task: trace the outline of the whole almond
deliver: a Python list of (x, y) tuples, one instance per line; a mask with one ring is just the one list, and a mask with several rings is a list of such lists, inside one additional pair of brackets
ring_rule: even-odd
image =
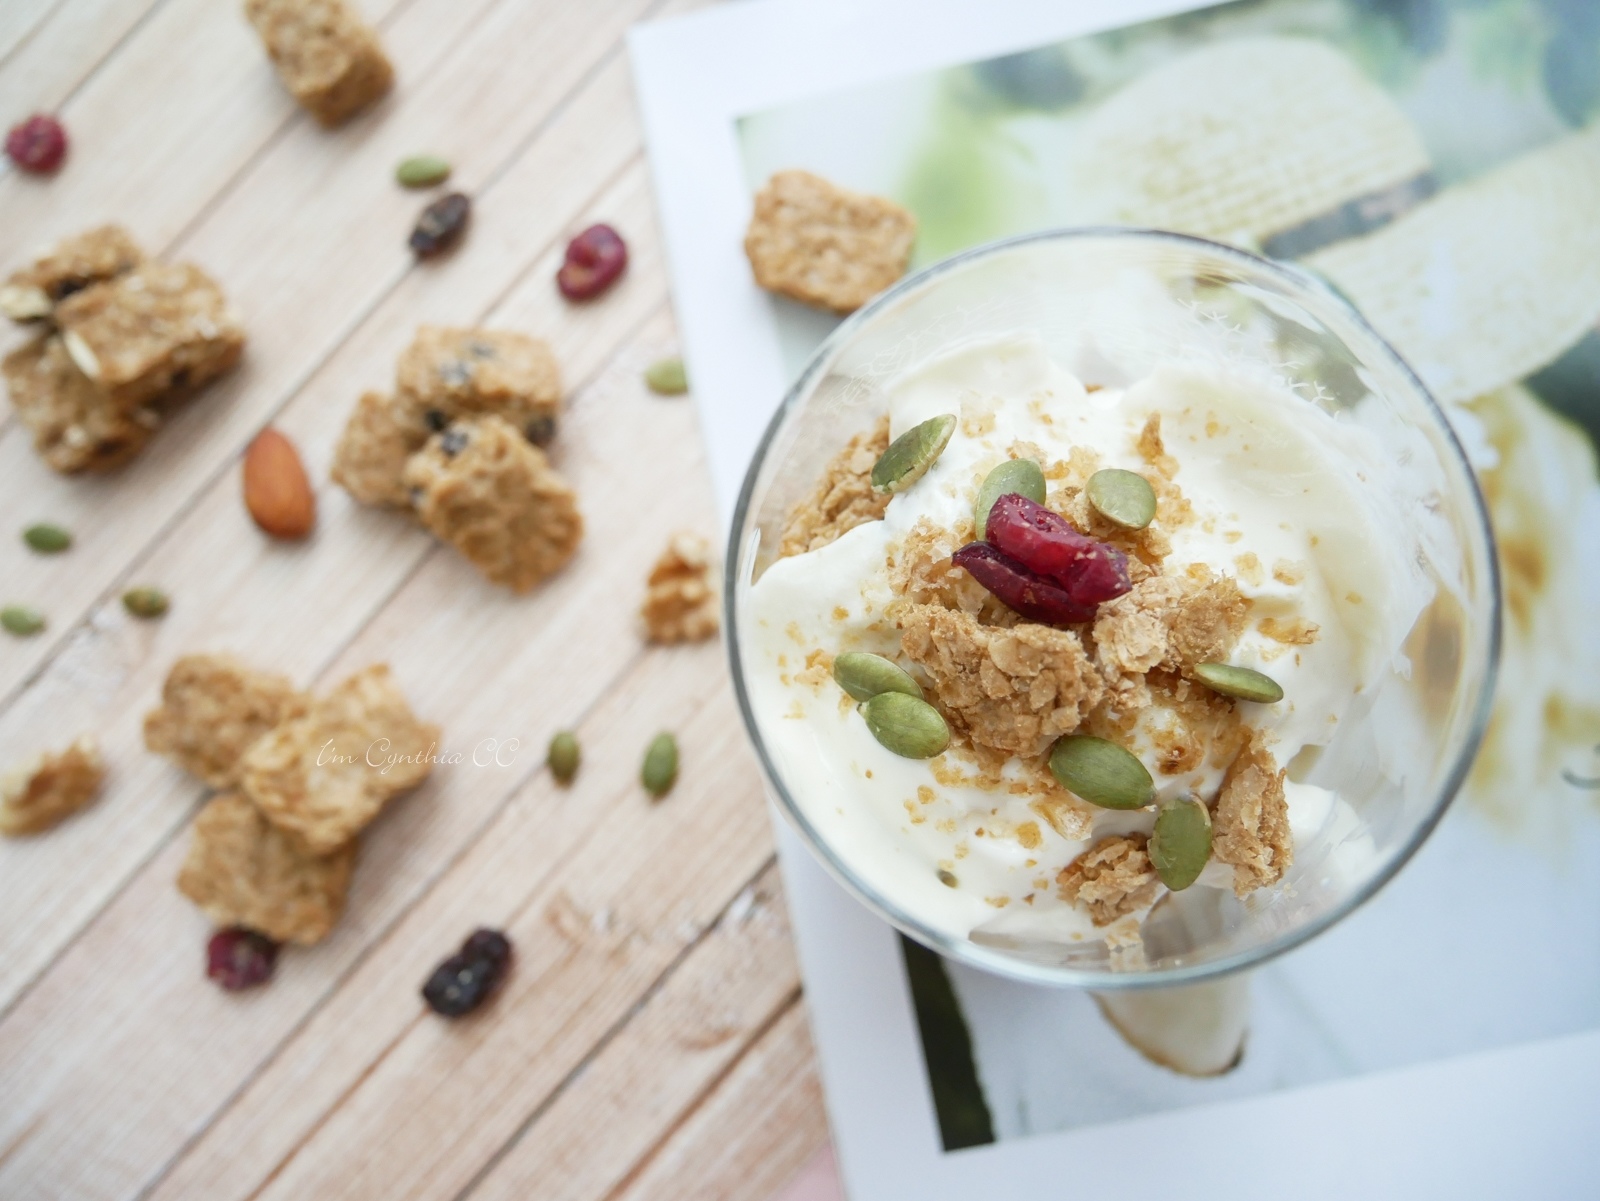
[(268, 428), (260, 433), (247, 450), (243, 466), (243, 490), (246, 507), (256, 524), (271, 536), (283, 539), (303, 539), (311, 530), (315, 521), (315, 497), (297, 451), (292, 443), (278, 431)]

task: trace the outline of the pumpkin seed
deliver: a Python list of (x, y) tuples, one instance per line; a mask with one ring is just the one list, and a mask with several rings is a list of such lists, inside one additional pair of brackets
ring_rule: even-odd
[(14, 605), (0, 609), (0, 627), (17, 636), (27, 636), (39, 633), (45, 628), (46, 620), (43, 614), (37, 610), (26, 606)]
[(553, 777), (563, 785), (570, 783), (575, 776), (580, 763), (581, 753), (579, 744), (573, 732), (564, 730), (556, 733), (551, 740), (548, 750), (547, 763)]
[(1283, 689), (1275, 680), (1251, 669), (1220, 663), (1208, 662), (1197, 665), (1193, 670), (1194, 677), (1214, 691), (1223, 695), (1263, 704), (1274, 703), (1284, 698)]
[(923, 476), (943, 451), (956, 427), (957, 417), (945, 414), (930, 419), (914, 427), (893, 441), (874, 465), (870, 477), (873, 488), (880, 493), (894, 494), (908, 488)]
[(939, 881), (947, 887), (954, 889), (959, 888), (959, 883), (958, 878), (951, 872), (942, 868), (937, 871), (937, 877)]
[(27, 527), (23, 532), (24, 541), (34, 550), (41, 553), (56, 553), (66, 550), (72, 544), (72, 536), (66, 529), (52, 524), (40, 523)]
[(1157, 500), (1153, 489), (1147, 479), (1138, 473), (1121, 469), (1106, 469), (1095, 472), (1086, 485), (1086, 496), (1092, 507), (1108, 520), (1127, 529), (1140, 530), (1150, 525), (1156, 514)]
[(942, 752), (949, 745), (950, 733), (947, 723), (938, 710), (921, 698), (900, 692), (883, 692), (869, 699), (863, 707), (863, 714), (869, 729), (880, 744), (896, 755), (914, 759), (928, 759)]
[(129, 613), (142, 618), (154, 618), (162, 616), (168, 611), (169, 603), (167, 596), (157, 588), (145, 586), (131, 589), (123, 594), (122, 603)]
[(1060, 784), (1089, 803), (1109, 809), (1130, 810), (1150, 805), (1154, 795), (1153, 779), (1141, 761), (1126, 749), (1105, 739), (1086, 735), (1067, 735), (1058, 740), (1050, 753), (1049, 769)]
[(670, 733), (664, 732), (657, 735), (647, 749), (641, 771), (641, 780), (645, 789), (658, 799), (666, 794), (674, 784), (678, 769), (678, 749), (674, 736)]
[(417, 155), (405, 159), (397, 165), (395, 174), (398, 182), (405, 187), (425, 187), (440, 183), (447, 179), (451, 173), (451, 165), (441, 157), (433, 155)]
[(865, 702), (882, 693), (894, 691), (923, 700), (923, 692), (914, 678), (903, 669), (883, 656), (862, 652), (846, 652), (835, 657), (833, 664), (833, 676), (841, 688), (855, 700)]
[(674, 357), (660, 360), (652, 364), (645, 372), (645, 382), (651, 391), (661, 395), (680, 395), (689, 390), (685, 367), (681, 358)]
[(1014, 493), (1022, 495), (1042, 506), (1046, 498), (1046, 483), (1041, 467), (1031, 459), (1009, 459), (996, 467), (985, 477), (979, 488), (974, 505), (975, 538), (980, 541), (985, 540), (987, 517), (996, 500), (1001, 496)]
[(1204, 803), (1192, 797), (1180, 797), (1163, 802), (1159, 808), (1153, 831), (1148, 843), (1148, 855), (1161, 881), (1172, 891), (1182, 891), (1194, 883), (1210, 858), (1213, 833), (1209, 811)]

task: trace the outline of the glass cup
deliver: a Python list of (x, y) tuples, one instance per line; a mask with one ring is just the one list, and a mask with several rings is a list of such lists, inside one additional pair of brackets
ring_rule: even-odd
[[(1412, 371), (1332, 288), (1306, 272), (1200, 239), (1155, 230), (1083, 229), (1030, 234), (971, 249), (907, 278), (843, 322), (815, 352), (765, 432), (740, 494), (727, 561), (726, 602), (733, 678), (744, 721), (777, 805), (821, 864), (870, 909), (912, 938), (954, 960), (1031, 983), (1109, 990), (1194, 984), (1258, 964), (1326, 930), (1376, 892), (1407, 861), (1438, 822), (1466, 774), (1485, 727), (1499, 651), (1500, 609), (1496, 559), (1486, 506), (1448, 420)], [(1399, 544), (1435, 590), (1403, 643), (1404, 662), (1363, 695), (1324, 748), (1289, 764), (1290, 778), (1328, 788), (1352, 808), (1360, 822), (1332, 822), (1296, 847), (1293, 865), (1279, 884), (1238, 901), (1227, 889), (1195, 888), (1163, 896), (1142, 923), (1143, 955), (1119, 956), (1097, 939), (1078, 943), (973, 934), (953, 938), (885, 897), (869, 878), (871, 870), (819, 835), (766, 743), (745, 676), (749, 588), (775, 557), (785, 516), (843, 444), (885, 410), (884, 383), (963, 343), (1036, 331), (1053, 357), (1084, 379), (1130, 384), (1161, 363), (1216, 364), (1269, 377), (1294, 395), (1285, 402), (1315, 407), (1375, 431), (1403, 496), (1393, 497)]]

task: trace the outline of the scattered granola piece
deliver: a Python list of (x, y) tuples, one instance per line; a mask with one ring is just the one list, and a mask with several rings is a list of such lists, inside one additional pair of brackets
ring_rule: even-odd
[(27, 344), (9, 353), (0, 365), (14, 409), (32, 435), (36, 450), (50, 468), (65, 474), (108, 471), (128, 461), (142, 449), (160, 423), (160, 416), (150, 408), (139, 408), (128, 414), (111, 403), (105, 392), (85, 376), (73, 361), (59, 336), (50, 336)]
[(1231, 578), (1215, 576), (1205, 567), (1185, 574), (1153, 576), (1136, 585), (1130, 592), (1100, 606), (1093, 633), (1098, 658), (1109, 673), (1141, 674), (1158, 667), (1186, 671), (1199, 662), (1225, 660), (1243, 629), (1248, 605)]
[(399, 420), (393, 400), (378, 392), (365, 392), (346, 423), (336, 448), (330, 474), (355, 500), (363, 504), (410, 508), (410, 496), (403, 479), (406, 460), (425, 443), (425, 437), (407, 429)]
[(874, 490), (870, 478), (873, 466), (889, 445), (889, 424), (887, 416), (882, 416), (870, 430), (857, 435), (827, 464), (816, 487), (789, 512), (782, 535), (780, 554), (786, 557), (817, 549), (832, 542), (849, 530), (870, 521), (881, 519), (891, 498)]
[(243, 349), (244, 334), (218, 286), (199, 268), (189, 264), (146, 263), (130, 272), (70, 295), (56, 309), (55, 315), (68, 353), (81, 371), (104, 390), (111, 403), (125, 412), (196, 389), (236, 365)]
[(416, 719), (385, 664), (377, 664), (358, 672), (313, 701), (303, 714), (288, 719), (252, 744), (239, 761), (239, 782), (244, 793), (278, 827), (296, 836), (314, 853), (326, 854), (349, 842), (374, 819), (388, 800), (421, 784), (431, 772), (440, 728)]
[(1142, 833), (1106, 838), (1071, 861), (1056, 877), (1062, 899), (1086, 908), (1095, 926), (1107, 926), (1119, 918), (1144, 908), (1154, 901), (1160, 888), (1159, 878), (1147, 854), (1147, 839)]
[(323, 126), (334, 127), (386, 93), (393, 82), (393, 70), (374, 31), (347, 0), (245, 0), (246, 15), (260, 37), (285, 87)]
[(43, 252), (28, 266), (13, 273), (0, 288), (0, 312), (19, 322), (50, 317), (56, 303), (91, 285), (112, 279), (136, 268), (146, 260), (144, 254), (125, 229), (116, 225), (105, 225), (62, 240)]
[(996, 750), (1027, 755), (1043, 754), (1058, 736), (1074, 731), (1105, 692), (1102, 679), (1076, 633), (1024, 622), (1010, 628), (983, 626), (969, 614), (928, 605), (910, 605), (897, 616), (904, 654), (926, 670), (942, 708), (975, 743)]
[(542, 451), (528, 443), (512, 425), (496, 415), (458, 422), (431, 439), (424, 450), (409, 460), (404, 479), (421, 520), (436, 536), (452, 544), (491, 580), (523, 593), (564, 566), (576, 552), (584, 530), (573, 490), (551, 466)]
[(190, 848), (177, 880), (178, 889), (218, 925), (248, 927), (275, 941), (311, 945), (324, 939), (342, 913), (357, 846), (352, 842), (325, 855), (312, 854), (295, 838), (273, 824), (244, 795), (229, 791), (214, 797), (196, 816)]
[(673, 536), (649, 575), (647, 593), (641, 611), (649, 642), (661, 644), (703, 641), (714, 636), (719, 629), (717, 595), (711, 581), (712, 562), (709, 542), (697, 535), (679, 532)]
[(916, 232), (916, 219), (909, 211), (889, 200), (848, 191), (806, 171), (788, 170), (775, 173), (755, 197), (754, 212), (745, 239), (745, 249), (759, 286), (810, 304), (841, 312), (852, 312), (900, 278), (906, 270)]
[(398, 361), (396, 373), (396, 420), (406, 431), (413, 452), (421, 447), (428, 437), (458, 418), (489, 414), (503, 418), (536, 444), (544, 445), (552, 439), (561, 404), (560, 377), (554, 356), (547, 342), (518, 332), (475, 328), (451, 328), (425, 325), (419, 328), (413, 341)]
[(1224, 778), (1215, 808), (1213, 853), (1216, 859), (1234, 866), (1234, 892), (1241, 897), (1258, 888), (1278, 883), (1293, 861), (1293, 846), (1284, 787), (1285, 775), (1257, 735), (1234, 761)]
[(285, 676), (254, 671), (228, 655), (194, 654), (179, 659), (170, 670), (163, 688), (162, 705), (145, 716), (143, 737), (148, 750), (163, 753), (216, 789), (236, 786), (241, 759), (246, 748), (282, 722), (303, 714), (309, 701)]
[(1301, 617), (1283, 620), (1273, 617), (1264, 617), (1257, 626), (1263, 635), (1285, 645), (1309, 645), (1316, 642), (1320, 634), (1320, 625)]
[(97, 793), (104, 777), (104, 765), (95, 740), (83, 735), (63, 751), (41, 754), (30, 762), (0, 778), (0, 835), (14, 836), (38, 833), (48, 829), (89, 803)]

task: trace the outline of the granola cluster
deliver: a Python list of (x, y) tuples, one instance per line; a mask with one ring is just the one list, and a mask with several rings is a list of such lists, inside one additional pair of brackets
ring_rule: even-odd
[(385, 94), (392, 85), (394, 72), (375, 32), (348, 0), (245, 0), (245, 14), (259, 36), (287, 91), (324, 126), (335, 127)]
[(1087, 910), (1096, 926), (1105, 926), (1122, 917), (1147, 907), (1155, 900), (1162, 885), (1147, 852), (1147, 839), (1143, 835), (1132, 834), (1104, 839), (1077, 857), (1058, 874), (1057, 885), (1062, 898)]
[(850, 529), (883, 516), (890, 498), (875, 491), (870, 484), (871, 467), (889, 446), (889, 420), (884, 416), (878, 419), (871, 429), (855, 436), (826, 466), (815, 488), (790, 511), (782, 534), (780, 555), (789, 556), (817, 549), (835, 540)]
[(698, 535), (680, 532), (674, 535), (650, 572), (641, 614), (649, 642), (665, 645), (706, 640), (714, 636), (719, 628), (717, 594), (712, 582), (712, 560), (709, 542)]
[(85, 736), (79, 738), (63, 751), (45, 753), (0, 777), (0, 835), (17, 836), (43, 832), (90, 803), (98, 792), (106, 771), (95, 740)]

